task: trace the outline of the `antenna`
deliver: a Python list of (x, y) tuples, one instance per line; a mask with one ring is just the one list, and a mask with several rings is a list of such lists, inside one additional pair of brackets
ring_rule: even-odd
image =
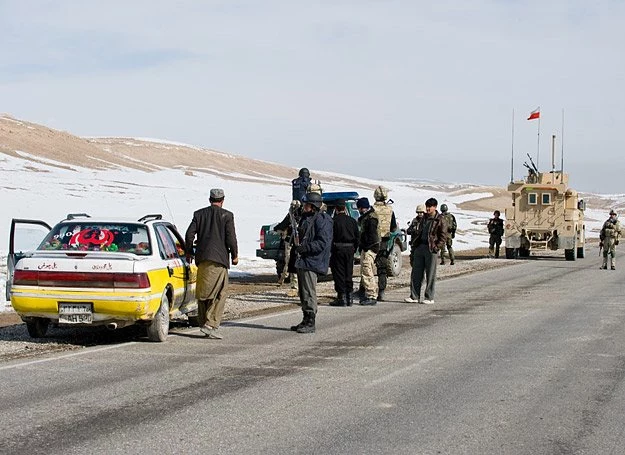
[(512, 133), (511, 162), (511, 176), (510, 183), (513, 183), (514, 179), (513, 180), (514, 160), (514, 107), (512, 110)]
[(564, 139), (563, 141), (564, 135), (564, 108), (562, 108), (562, 122), (561, 141), (561, 173), (563, 177), (563, 173), (564, 174), (563, 170), (564, 143)]
[(167, 198), (165, 194), (163, 194), (163, 197), (165, 201), (165, 203), (167, 207), (170, 217), (170, 218), (174, 224), (174, 225), (178, 225), (177, 224), (174, 219), (173, 214), (169, 205)]

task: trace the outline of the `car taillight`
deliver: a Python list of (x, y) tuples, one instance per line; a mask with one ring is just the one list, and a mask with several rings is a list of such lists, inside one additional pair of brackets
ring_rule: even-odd
[(265, 233), (263, 229), (261, 227), (260, 234), (260, 249), (264, 249), (265, 247)]
[(15, 270), (13, 278), (13, 285), (38, 285), (38, 271), (20, 270)]
[(74, 272), (33, 271), (23, 270), (15, 270), (13, 284), (18, 285), (60, 287), (103, 288), (127, 288), (142, 289), (150, 287), (149, 276), (145, 273), (96, 273)]

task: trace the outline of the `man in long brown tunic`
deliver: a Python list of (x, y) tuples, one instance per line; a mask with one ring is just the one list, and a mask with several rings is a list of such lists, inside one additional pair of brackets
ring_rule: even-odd
[[(233, 213), (222, 208), (224, 199), (224, 191), (220, 189), (210, 189), (210, 205), (194, 212), (193, 218), (186, 232), (185, 239), (187, 260), (190, 263), (194, 255), (198, 270), (196, 289), (196, 297), (198, 301), (198, 314), (202, 333), (209, 338), (222, 339), (219, 329), (224, 310), (228, 286), (228, 269), (231, 261), (232, 265), (238, 265), (238, 248)], [(192, 246), (197, 235), (197, 243), (194, 254)]]

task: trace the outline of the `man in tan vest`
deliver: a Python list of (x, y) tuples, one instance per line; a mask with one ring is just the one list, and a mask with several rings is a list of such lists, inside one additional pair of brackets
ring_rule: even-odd
[(378, 186), (374, 191), (374, 215), (378, 220), (378, 234), (381, 240), (378, 253), (377, 253), (375, 262), (378, 276), (378, 290), (377, 301), (384, 301), (384, 295), (387, 284), (387, 277), (391, 270), (391, 265), (389, 260), (389, 256), (393, 247), (392, 243), (389, 241), (391, 233), (397, 229), (396, 219), (391, 206), (392, 201), (388, 201), (388, 189), (382, 186)]

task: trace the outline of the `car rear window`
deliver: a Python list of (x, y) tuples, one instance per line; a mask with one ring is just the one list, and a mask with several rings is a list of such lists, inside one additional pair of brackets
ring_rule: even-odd
[(59, 250), (92, 251), (125, 252), (140, 255), (151, 255), (151, 246), (146, 225), (118, 223), (98, 223), (82, 222), (61, 223), (53, 228), (38, 248), (40, 250)]

